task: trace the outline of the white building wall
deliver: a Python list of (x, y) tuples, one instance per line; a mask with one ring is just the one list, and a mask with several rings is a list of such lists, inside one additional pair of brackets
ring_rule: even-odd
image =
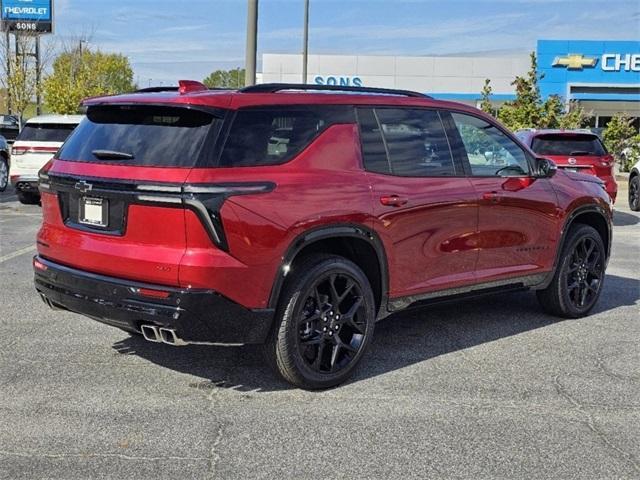
[[(438, 57), (327, 55), (309, 55), (307, 83), (316, 83), (319, 76), (324, 82), (329, 77), (352, 82), (357, 76), (364, 86), (407, 89), (430, 93), (467, 94), (479, 94), (487, 77), (491, 79), (494, 94), (514, 94), (512, 83), (516, 75), (525, 75), (529, 67), (528, 55), (500, 57)], [(263, 54), (261, 82), (266, 83), (271, 82), (302, 83), (302, 55), (284, 54)]]

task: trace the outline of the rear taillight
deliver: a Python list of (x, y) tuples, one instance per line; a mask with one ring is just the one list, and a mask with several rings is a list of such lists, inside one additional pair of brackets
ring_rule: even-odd
[(11, 151), (12, 155), (23, 155), (29, 153), (56, 154), (59, 148), (55, 147), (47, 147), (25, 146), (14, 146)]
[(11, 151), (12, 156), (26, 154), (28, 149), (25, 147), (13, 147)]
[(606, 155), (608, 156), (601, 157), (599, 161), (600, 166), (608, 167), (613, 165), (614, 161), (614, 159), (612, 155)]

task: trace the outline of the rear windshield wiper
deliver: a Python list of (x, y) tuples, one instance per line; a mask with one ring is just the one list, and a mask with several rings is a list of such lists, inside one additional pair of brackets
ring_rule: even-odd
[(123, 152), (108, 150), (104, 150), (98, 149), (91, 152), (97, 158), (103, 160), (131, 160), (135, 158), (133, 154)]

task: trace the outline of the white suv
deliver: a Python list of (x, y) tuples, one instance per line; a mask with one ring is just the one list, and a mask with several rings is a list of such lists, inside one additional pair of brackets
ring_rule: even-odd
[(38, 188), (38, 172), (52, 157), (83, 118), (81, 115), (46, 115), (32, 118), (25, 123), (12, 148), (11, 155), (10, 182), (15, 187), (19, 202), (26, 204), (38, 204), (40, 200)]

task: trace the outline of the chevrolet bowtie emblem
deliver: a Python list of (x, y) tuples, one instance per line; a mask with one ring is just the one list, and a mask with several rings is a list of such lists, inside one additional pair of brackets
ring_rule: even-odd
[(80, 193), (86, 193), (92, 190), (93, 186), (93, 185), (83, 180), (84, 181), (77, 182), (75, 185), (75, 189), (80, 191)]
[(598, 59), (596, 58), (588, 58), (581, 54), (569, 54), (565, 57), (561, 57), (559, 56), (554, 59), (552, 66), (563, 66), (570, 70), (581, 70), (586, 67), (595, 67), (597, 63)]

